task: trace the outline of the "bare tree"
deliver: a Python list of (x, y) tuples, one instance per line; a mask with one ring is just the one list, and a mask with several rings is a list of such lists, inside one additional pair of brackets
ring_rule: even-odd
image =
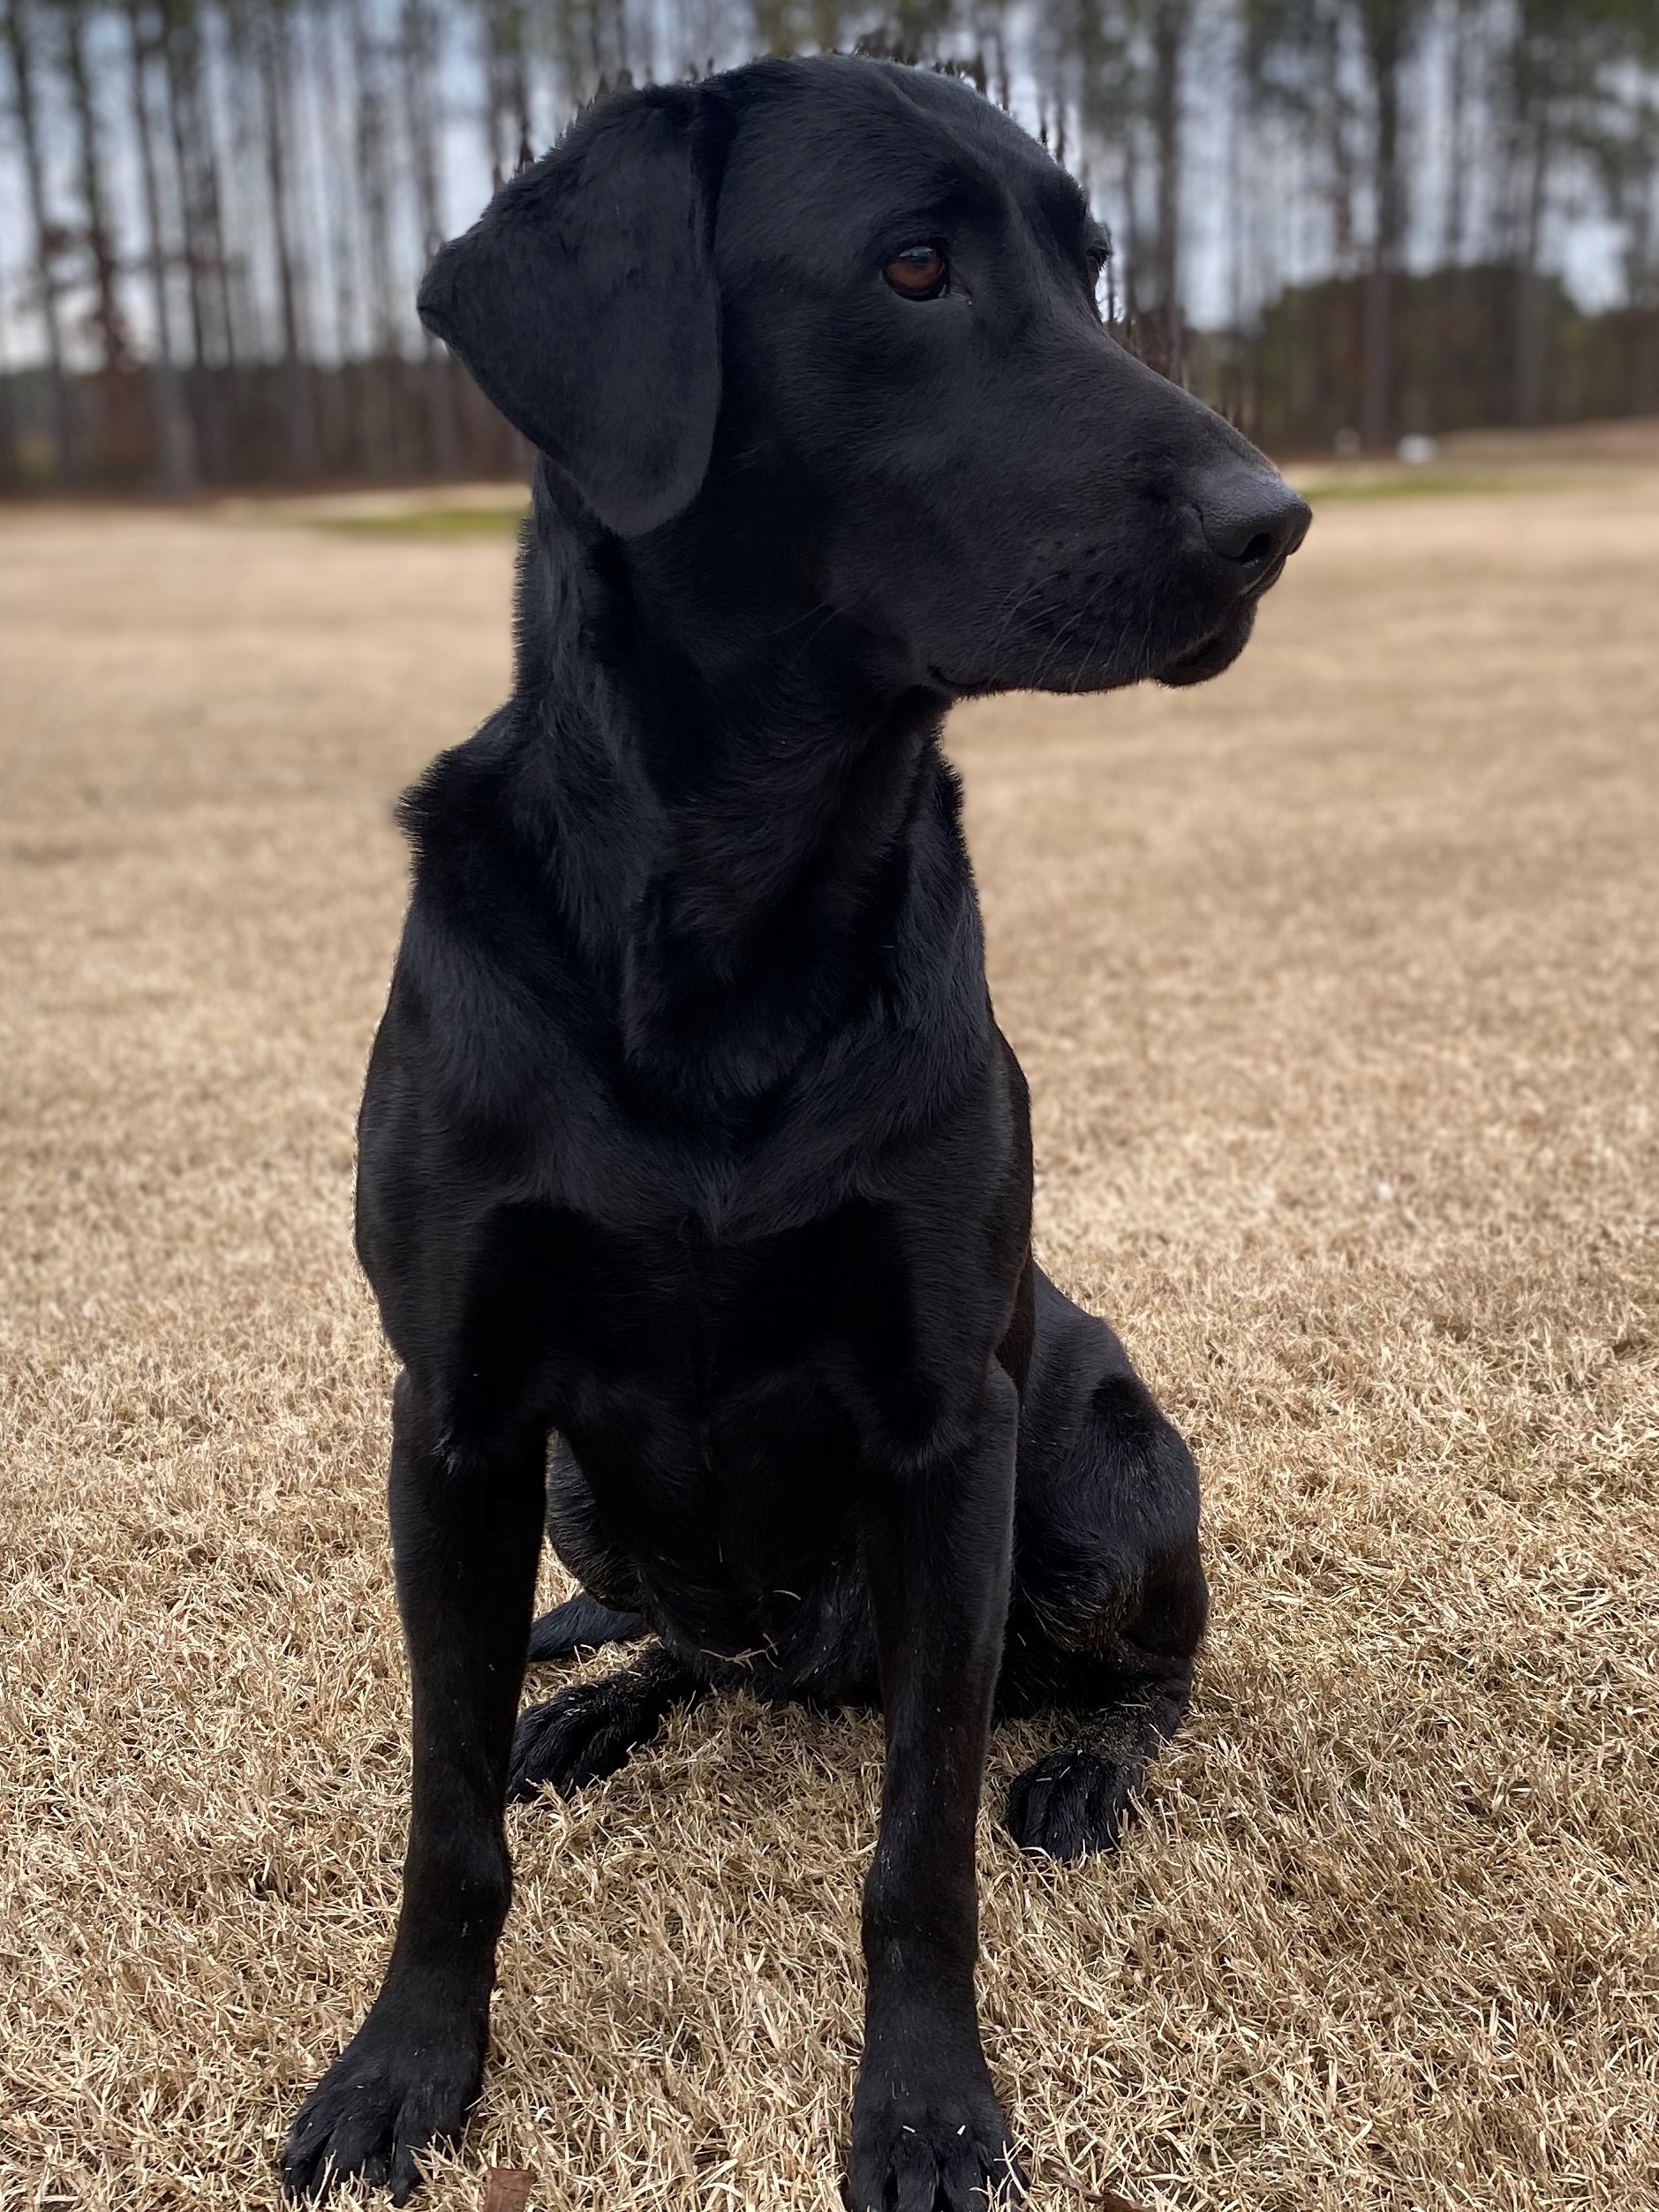
[(214, 133), (203, 83), (202, 42), (197, 0), (160, 0), (161, 42), (169, 136), (177, 187), (191, 342), (191, 364), (187, 384), (198, 464), (210, 480), (223, 481), (229, 473), (226, 384), (234, 385), (239, 353)]
[(122, 292), (119, 257), (105, 171), (105, 123), (94, 95), (87, 45), (94, 16), (87, 0), (57, 0), (62, 31), (64, 64), (75, 132), (77, 178), (84, 213), (84, 239), (91, 268), (95, 302), (91, 321), (98, 339), (106, 386), (129, 364), (131, 349)]
[(155, 452), (161, 487), (175, 497), (192, 488), (196, 479), (188, 422), (174, 359), (168, 283), (168, 260), (155, 140), (147, 92), (147, 64), (157, 42), (153, 30), (146, 30), (144, 0), (126, 0), (131, 88), (134, 135), (138, 148), (147, 234), (147, 262), (150, 283), (154, 328), (150, 372), (155, 419)]
[(72, 488), (82, 477), (77, 428), (66, 369), (57, 264), (62, 236), (48, 208), (35, 74), (36, 64), (27, 0), (4, 0), (4, 31), (13, 81), (15, 110), (34, 239), (35, 275), (47, 344), (51, 414), (60, 481)]
[[(1659, 402), (1659, 0), (889, 0), (882, 11), (838, 0), (0, 0), (0, 39), (19, 201), (29, 321), (0, 378), (0, 473), (41, 469), (41, 422), (57, 481), (130, 482), (144, 470), (169, 487), (349, 469), (383, 478), (521, 466), (524, 456), (411, 316), (418, 268), (442, 235), (473, 211), (450, 197), (502, 177), (584, 99), (657, 68), (695, 74), (755, 50), (848, 46), (959, 67), (984, 94), (1015, 109), (1096, 195), (1117, 245), (1102, 302), (1115, 328), (1149, 359), (1283, 444), (1323, 442), (1356, 422), (1383, 449), (1399, 427), (1610, 412)], [(1623, 303), (1589, 313), (1571, 294), (1572, 238), (1593, 219), (1610, 243)], [(1429, 204), (1416, 168), (1431, 125), (1444, 132)], [(1206, 208), (1194, 181), (1200, 160), (1226, 203)], [(1223, 265), (1208, 269), (1193, 245), (1206, 232)]]
[(1542, 254), (1553, 166), (1557, 153), (1557, 55), (1552, 10), (1532, 0), (1521, 0), (1513, 39), (1504, 60), (1508, 102), (1509, 224), (1516, 276), (1512, 419), (1522, 426), (1535, 423), (1542, 412), (1545, 369), (1545, 294)]
[(1050, 65), (1053, 81), (1063, 83), (1067, 74), (1074, 76), (1082, 141), (1110, 180), (1115, 253), (1111, 272), (1112, 319), (1134, 334), (1139, 332), (1144, 272), (1141, 147), (1142, 79), (1135, 46), (1136, 24), (1130, 0), (1060, 0), (1048, 24), (1054, 51)]
[(1448, 81), (1446, 141), (1447, 169), (1442, 213), (1440, 258), (1444, 267), (1455, 268), (1463, 261), (1467, 240), (1469, 184), (1473, 166), (1469, 140), (1473, 119), (1477, 34), (1482, 0), (1454, 0), (1447, 32)]
[(404, 370), (398, 344), (387, 165), (389, 155), (384, 55), (371, 36), (364, 0), (346, 0), (356, 97), (353, 143), (360, 190), (369, 311), (369, 351), (378, 402), (369, 416), (369, 468), (374, 475), (392, 477), (403, 465), (396, 429), (396, 401)]
[(1406, 233), (1406, 198), (1402, 130), (1403, 73), (1420, 26), (1423, 0), (1359, 0), (1361, 44), (1368, 69), (1372, 111), (1371, 185), (1374, 214), (1364, 296), (1361, 434), (1368, 447), (1383, 448), (1391, 444), (1394, 432), (1395, 318), (1393, 292)]
[(313, 380), (304, 333), (300, 274), (292, 236), (293, 218), (289, 193), (289, 133), (287, 89), (292, 61), (287, 0), (266, 0), (259, 28), (259, 70), (263, 95), (263, 124), (268, 174), (271, 238), (277, 277), (285, 382), (284, 411), (289, 473), (298, 479), (316, 473), (320, 457)]
[(11, 490), (22, 483), (21, 449), (15, 382), (7, 350), (8, 313), (11, 305), (4, 269), (0, 269), (0, 488)]
[[(405, 123), (414, 169), (417, 203), (420, 218), (422, 265), (435, 253), (445, 234), (440, 183), (434, 52), (436, 34), (430, 0), (402, 0), (402, 48)], [(431, 464), (439, 476), (454, 476), (458, 467), (458, 442), (454, 387), (447, 350), (423, 329), (424, 374), (423, 378)]]
[(528, 30), (523, 0), (483, 0), (479, 29), (483, 42), (486, 82), (485, 123), (486, 146), (494, 185), (497, 187), (533, 154), (528, 56)]
[(1156, 359), (1165, 374), (1178, 381), (1182, 379), (1185, 317), (1181, 291), (1182, 167), (1184, 153), (1182, 125), (1183, 72), (1192, 19), (1191, 0), (1150, 0), (1151, 65), (1149, 105), (1156, 180), (1155, 223), (1151, 260), (1157, 328)]

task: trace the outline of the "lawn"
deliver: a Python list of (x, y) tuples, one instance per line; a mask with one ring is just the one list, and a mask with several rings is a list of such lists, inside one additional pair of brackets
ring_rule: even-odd
[[(1200, 691), (988, 703), (954, 715), (999, 1010), (1033, 1082), (1040, 1249), (1062, 1284), (1112, 1316), (1201, 1459), (1216, 1612), (1194, 1711), (1120, 1856), (1068, 1870), (1022, 1863), (993, 1814), (1040, 1728), (998, 1737), (982, 1846), (986, 2043), (1047, 2212), (1121, 2197), (1143, 2212), (1525, 2212), (1659, 2204), (1659, 475), (1603, 481), (1325, 505), (1240, 665)], [(77, 510), (0, 515), (0, 1543), (6, 1555), (0, 2203), (117, 2212), (270, 2206), (281, 2132), (372, 1996), (390, 1932), (403, 1835), (405, 1695), (381, 1499), (389, 1370), (349, 1246), (353, 1108), (403, 899), (396, 791), (500, 699), (508, 673), (511, 535), (486, 522), (425, 531), (273, 527), (258, 514)], [(829, 2206), (856, 2051), (856, 1887), (875, 1833), (878, 1726), (738, 1704), (701, 1707), (621, 1775), (569, 1805), (511, 1815), (517, 1867), (485, 2102), (423, 2201), (472, 2212), (486, 2163), (528, 2167), (545, 2212)]]

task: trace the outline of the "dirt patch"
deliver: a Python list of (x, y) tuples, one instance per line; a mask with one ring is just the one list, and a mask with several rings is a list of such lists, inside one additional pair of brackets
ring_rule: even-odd
[[(984, 1991), (989, 2050), (1048, 2207), (1120, 2196), (1189, 2212), (1601, 2207), (1659, 2202), (1659, 1858), (1652, 1779), (1659, 1748), (1659, 494), (1636, 485), (1517, 498), (1339, 503), (1320, 517), (1240, 668), (1200, 692), (994, 704), (955, 716), (999, 1008), (1034, 1083), (1043, 1253), (1066, 1286), (1115, 1317), (1203, 1465), (1217, 1616), (1194, 1713), (1120, 1858), (1065, 1873), (1025, 1866), (986, 1820)], [(511, 540), (357, 540), (209, 517), (38, 515), (0, 521), (0, 1337), (7, 1724), (0, 2201), (106, 2208), (268, 2205), (284, 2122), (373, 1994), (388, 1936), (402, 1838), (405, 1710), (381, 1498), (388, 1367), (348, 1249), (352, 1110), (403, 902), (394, 792), (501, 696)], [(880, 1744), (873, 1724), (707, 1706), (570, 1808), (512, 1816), (518, 1868), (486, 2095), (463, 2153), (440, 2163), (433, 2212), (476, 2207), (487, 2166), (527, 2170), (544, 2208), (828, 2205), (856, 2050), (856, 1887), (873, 1836)], [(996, 1742), (992, 1804), (1042, 1733)]]

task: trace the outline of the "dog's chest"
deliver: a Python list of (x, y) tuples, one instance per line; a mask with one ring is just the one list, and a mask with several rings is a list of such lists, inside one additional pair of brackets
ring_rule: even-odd
[(637, 1603), (703, 1649), (733, 1651), (789, 1642), (803, 1606), (847, 1569), (856, 1551), (854, 1508), (862, 1463), (898, 1430), (925, 1424), (933, 1398), (914, 1343), (907, 1281), (875, 1222), (850, 1208), (846, 1215), (763, 1240), (728, 1244), (690, 1234), (615, 1231), (566, 1214), (517, 1227), (512, 1280), (517, 1328), (531, 1324), (531, 1390), (569, 1450), (556, 1467), (550, 1523), (561, 1555), (600, 1595)]
[(652, 1229), (614, 1227), (565, 1209), (529, 1205), (502, 1211), (475, 1249), (465, 1293), (464, 1356), (497, 1398), (531, 1403), (562, 1432), (591, 1436), (596, 1448), (650, 1465), (706, 1459), (731, 1464), (763, 1443), (769, 1464), (830, 1445), (839, 1453), (867, 1449), (889, 1427), (901, 1449), (931, 1418), (939, 1392), (924, 1315), (939, 1302), (918, 1286), (899, 1229), (879, 1207), (857, 1201), (817, 1220), (760, 1238), (725, 1241), (677, 1222)]

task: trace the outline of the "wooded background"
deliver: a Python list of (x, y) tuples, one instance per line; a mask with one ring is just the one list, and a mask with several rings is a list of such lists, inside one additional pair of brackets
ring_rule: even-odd
[(864, 48), (957, 67), (1022, 117), (1086, 184), (1116, 240), (1106, 306), (1121, 337), (1277, 451), (1390, 448), (1401, 434), (1659, 411), (1659, 0), (905, 0), (886, 13), (833, 0), (0, 0), (0, 491), (104, 488), (174, 493), (272, 481), (389, 481), (523, 472), (523, 449), (412, 314), (414, 287), (433, 245), (472, 220), (488, 191), (606, 85), (702, 72), (763, 52)]

